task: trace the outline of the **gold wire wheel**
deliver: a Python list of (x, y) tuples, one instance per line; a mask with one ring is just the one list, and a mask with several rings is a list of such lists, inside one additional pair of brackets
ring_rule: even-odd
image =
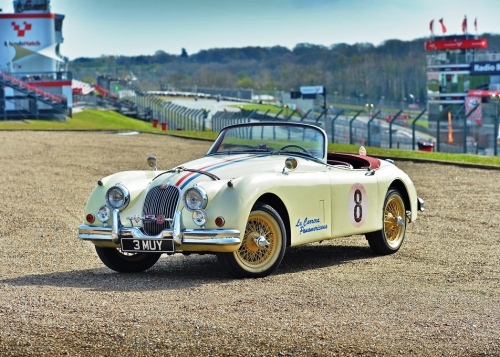
[(388, 245), (394, 248), (397, 248), (404, 237), (405, 233), (405, 226), (406, 222), (405, 220), (404, 203), (401, 197), (397, 194), (392, 194), (386, 204), (384, 211), (384, 234)]
[(253, 269), (266, 269), (274, 263), (280, 251), (282, 242), (281, 235), (281, 231), (277, 222), (269, 213), (259, 210), (251, 212), (247, 222), (243, 241), (236, 255), (241, 264)]

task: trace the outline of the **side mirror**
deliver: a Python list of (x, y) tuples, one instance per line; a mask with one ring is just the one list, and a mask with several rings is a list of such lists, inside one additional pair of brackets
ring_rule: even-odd
[(147, 162), (148, 166), (153, 168), (154, 171), (157, 171), (157, 160), (155, 156), (154, 155), (150, 155), (149, 157), (148, 155)]

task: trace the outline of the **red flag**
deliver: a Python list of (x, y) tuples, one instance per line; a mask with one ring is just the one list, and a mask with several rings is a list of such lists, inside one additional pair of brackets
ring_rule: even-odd
[(434, 35), (433, 28), (434, 20), (435, 19), (431, 20), (429, 26), (431, 34), (432, 35)]
[(447, 30), (444, 24), (443, 19), (442, 17), (439, 21), (440, 22), (443, 34), (447, 32)]
[(462, 23), (462, 31), (463, 33), (467, 33), (467, 19), (465, 16), (464, 19)]

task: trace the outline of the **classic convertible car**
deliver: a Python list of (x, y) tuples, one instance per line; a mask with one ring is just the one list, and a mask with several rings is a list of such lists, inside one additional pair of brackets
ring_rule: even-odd
[(424, 208), (424, 202), (418, 197), (411, 179), (391, 162), (367, 156), (362, 147), (359, 154), (327, 152), (327, 136), (321, 128), (301, 123), (279, 122), (234, 124), (225, 127), (204, 157), (167, 170), (157, 170), (155, 156), (148, 157), (149, 170), (120, 172), (99, 180), (86, 205), (84, 223), (78, 228), (78, 238), (93, 242), (98, 256), (107, 267), (118, 272), (141, 272), (153, 266), (163, 254), (211, 253), (216, 255), (223, 268), (235, 278), (264, 277), (274, 272), (281, 262), (287, 247), (352, 235), (365, 235), (373, 252), (382, 255), (392, 254), (400, 248), (405, 237), (407, 223), (413, 222)]

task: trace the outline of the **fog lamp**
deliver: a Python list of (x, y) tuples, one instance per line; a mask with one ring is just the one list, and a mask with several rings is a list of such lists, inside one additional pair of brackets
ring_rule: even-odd
[(204, 226), (207, 220), (207, 214), (205, 210), (199, 209), (194, 211), (193, 210), (192, 216), (193, 222), (197, 225), (201, 227), (202, 226)]
[(97, 214), (97, 218), (103, 223), (107, 222), (110, 218), (110, 209), (106, 206), (101, 206), (98, 211)]

